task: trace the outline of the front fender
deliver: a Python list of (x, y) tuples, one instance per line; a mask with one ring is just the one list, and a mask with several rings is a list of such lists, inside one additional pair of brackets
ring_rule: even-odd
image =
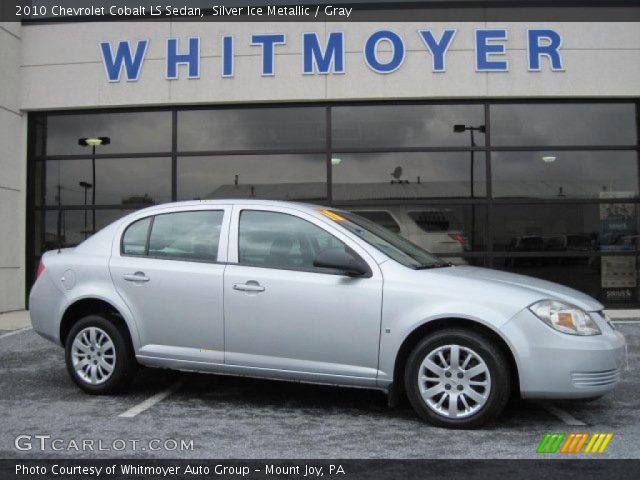
[(383, 309), (383, 316), (380, 349), (378, 381), (382, 387), (393, 382), (396, 360), (404, 342), (413, 332), (427, 324), (439, 320), (463, 320), (474, 322), (487, 328), (500, 337), (508, 345), (519, 367), (519, 359), (513, 344), (500, 328), (512, 318), (513, 314), (482, 304), (466, 302), (425, 302), (409, 310), (393, 307), (387, 303)]

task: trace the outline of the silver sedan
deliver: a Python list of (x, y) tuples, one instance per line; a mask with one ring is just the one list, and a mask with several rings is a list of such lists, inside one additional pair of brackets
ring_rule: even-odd
[(600, 303), (583, 293), (543, 280), (470, 266), (452, 266), (390, 231), (355, 214), (331, 208), (292, 203), (249, 200), (188, 201), (151, 207), (121, 218), (74, 248), (44, 253), (29, 300), (33, 327), (40, 335), (64, 347), (67, 370), (77, 385), (89, 394), (109, 394), (121, 390), (134, 375), (137, 365), (377, 389), (384, 391), (392, 405), (404, 393), (420, 417), (435, 425), (454, 428), (474, 428), (497, 417), (513, 393), (525, 398), (594, 398), (612, 391), (619, 379), (625, 356), (625, 340), (607, 318)]

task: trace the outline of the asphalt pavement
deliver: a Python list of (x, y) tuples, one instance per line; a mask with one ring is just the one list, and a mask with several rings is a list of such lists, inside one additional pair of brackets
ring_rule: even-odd
[[(597, 458), (640, 458), (640, 323), (617, 324), (628, 339), (630, 370), (625, 372), (616, 392), (593, 402), (555, 402), (547, 404), (518, 400), (511, 402), (502, 416), (493, 424), (476, 431), (455, 431), (436, 428), (420, 421), (405, 400), (395, 409), (387, 409), (385, 395), (374, 391), (179, 372), (142, 368), (127, 393), (108, 397), (86, 395), (73, 384), (65, 371), (63, 350), (38, 336), (31, 329), (0, 333), (0, 458), (343, 458), (473, 458), (541, 458), (536, 449), (544, 433), (600, 432), (614, 435), (606, 451)], [(578, 454), (580, 458), (596, 458), (585, 454)]]

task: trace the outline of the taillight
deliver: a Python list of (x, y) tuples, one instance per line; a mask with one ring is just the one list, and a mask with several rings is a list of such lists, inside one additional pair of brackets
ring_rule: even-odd
[(454, 240), (458, 242), (463, 246), (467, 246), (467, 241), (466, 237), (462, 234), (458, 233), (450, 233), (449, 236)]
[(45, 268), (44, 264), (43, 263), (41, 259), (40, 261), (37, 268), (36, 276), (36, 280), (38, 279), (40, 275), (44, 272)]

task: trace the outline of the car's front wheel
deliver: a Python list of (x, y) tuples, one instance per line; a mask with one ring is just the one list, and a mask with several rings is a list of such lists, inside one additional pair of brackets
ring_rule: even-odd
[(110, 394), (119, 392), (131, 379), (135, 372), (137, 364), (131, 347), (123, 329), (100, 315), (89, 315), (78, 321), (72, 328), (67, 337), (65, 348), (65, 358), (68, 372), (76, 384), (87, 393), (94, 394)]
[(405, 387), (408, 398), (414, 409), (421, 418), (437, 426), (452, 428), (474, 428), (480, 426), (493, 419), (502, 411), (510, 396), (510, 377), (509, 364), (502, 351), (485, 337), (471, 330), (452, 329), (432, 333), (417, 344), (408, 358), (405, 371)]

